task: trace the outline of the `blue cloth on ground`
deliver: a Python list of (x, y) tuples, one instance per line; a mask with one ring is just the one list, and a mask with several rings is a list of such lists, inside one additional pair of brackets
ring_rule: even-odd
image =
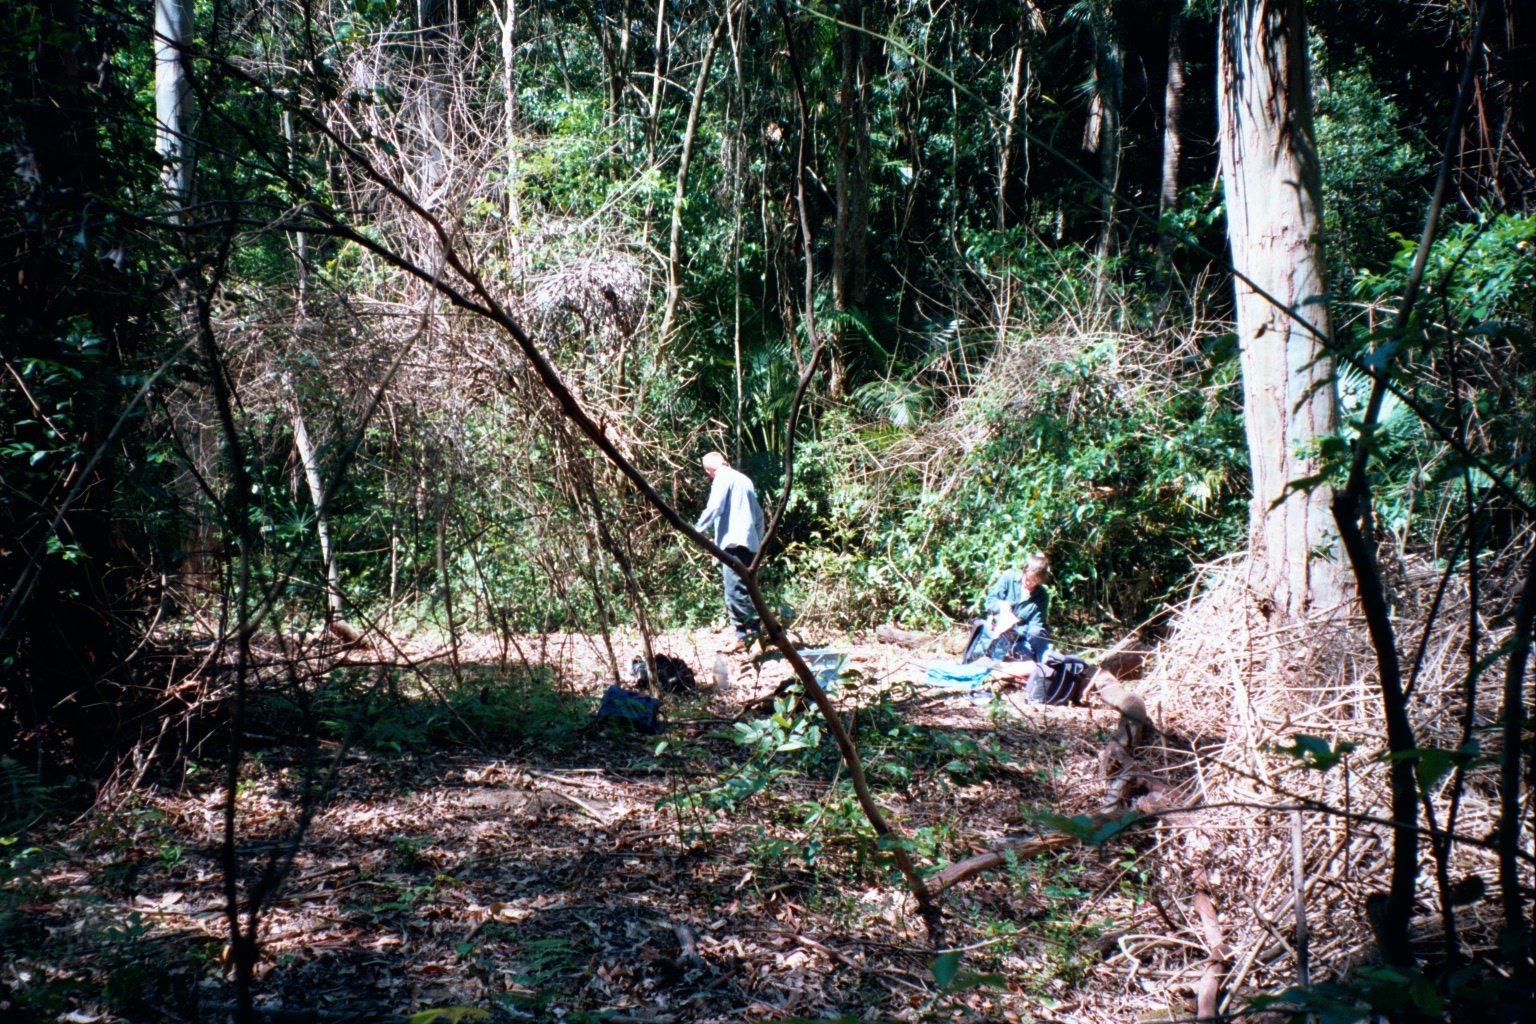
[(938, 688), (956, 690), (967, 690), (986, 679), (991, 671), (990, 665), (979, 662), (969, 664), (955, 663), (942, 663), (931, 666), (926, 670), (925, 678), (928, 685)]

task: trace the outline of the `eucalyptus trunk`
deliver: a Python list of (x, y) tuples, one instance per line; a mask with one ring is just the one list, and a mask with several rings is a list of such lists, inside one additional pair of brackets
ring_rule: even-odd
[(186, 47), (190, 44), (193, 31), (192, 0), (154, 0), (155, 58), (156, 150), (162, 161), (162, 181), (173, 206), (182, 207), (190, 202), (192, 173), (191, 148), (187, 138), (191, 117), (191, 91), (186, 72)]
[(1232, 262), (1239, 276), (1235, 284), (1237, 329), (1244, 390), (1244, 417), (1252, 476), (1250, 512), (1250, 586), (1271, 621), (1282, 622), (1339, 606), (1348, 594), (1348, 569), (1334, 537), (1327, 487), (1291, 487), (1320, 473), (1313, 442), (1339, 431), (1340, 421), (1332, 365), (1323, 343), (1331, 331), (1319, 239), (1322, 229), (1320, 175), (1314, 137), (1306, 36), (1301, 0), (1227, 0), (1222, 9), (1219, 49), (1219, 120), (1221, 167)]

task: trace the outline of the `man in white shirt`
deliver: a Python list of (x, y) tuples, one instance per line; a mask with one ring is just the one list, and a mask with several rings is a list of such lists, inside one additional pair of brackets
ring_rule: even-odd
[[(716, 544), (744, 564), (750, 564), (761, 545), (764, 521), (753, 483), (746, 475), (730, 467), (724, 456), (717, 452), (709, 452), (702, 460), (705, 471), (713, 480), (706, 508), (695, 527), (703, 533), (713, 526)], [(745, 650), (748, 634), (758, 630), (758, 618), (745, 585), (734, 570), (721, 564), (725, 603), (729, 620), (736, 633), (736, 642), (727, 652)]]

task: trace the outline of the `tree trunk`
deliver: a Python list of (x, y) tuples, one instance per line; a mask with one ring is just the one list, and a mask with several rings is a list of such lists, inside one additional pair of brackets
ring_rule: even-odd
[[(737, 106), (731, 143), (733, 214), (732, 253), (733, 283), (733, 361), (735, 393), (733, 465), (742, 465), (742, 431), (744, 408), (744, 389), (741, 348), (742, 314), (741, 246), (743, 227), (743, 200), (744, 196), (743, 159), (745, 143), (744, 123), (746, 107), (739, 38), (728, 7), (727, 25), (731, 46)], [(768, 251), (765, 246), (764, 257), (768, 259)]]
[(664, 77), (666, 73), (668, 35), (666, 28), (665, 16), (667, 0), (657, 0), (652, 84), (649, 102), (647, 144), (647, 167), (655, 166), (658, 140), (660, 109)]
[[(1238, 335), (1244, 388), (1244, 415), (1253, 483), (1250, 511), (1250, 586), (1271, 622), (1288, 621), (1313, 611), (1336, 608), (1349, 594), (1348, 569), (1333, 538), (1327, 489), (1287, 490), (1290, 484), (1318, 474), (1319, 463), (1307, 453), (1315, 438), (1336, 433), (1340, 423), (1332, 366), (1318, 338), (1331, 335), (1319, 239), (1322, 229), (1320, 176), (1313, 134), (1309, 68), (1301, 0), (1227, 0), (1222, 9), (1219, 51), (1219, 114), (1221, 165), (1233, 266), (1246, 279), (1235, 282)], [(1274, 304), (1287, 306), (1310, 330)]]
[(1020, 4), (1017, 26), (1017, 42), (1010, 71), (1005, 86), (1003, 98), (1004, 117), (999, 140), (997, 183), (997, 226), (999, 231), (1007, 229), (1009, 211), (1007, 195), (1013, 168), (1013, 152), (1020, 116), (1026, 112), (1031, 82), (1029, 35), (1034, 32), (1044, 32), (1045, 26), (1043, 16), (1031, 1)]
[(163, 162), (162, 181), (173, 207), (183, 207), (190, 201), (192, 169), (191, 148), (186, 135), (190, 127), (191, 111), (190, 86), (185, 72), (184, 48), (190, 44), (193, 31), (192, 0), (154, 0), (155, 66), (156, 150)]
[(1008, 213), (1007, 192), (1010, 175), (1013, 143), (1021, 101), (1024, 94), (1024, 71), (1027, 59), (1026, 47), (1021, 33), (1021, 37), (1015, 50), (1013, 63), (1007, 83), (1004, 98), (1004, 121), (999, 142), (997, 182), (997, 227), (999, 231), (1005, 230), (1008, 223)]
[(504, 94), (504, 144), (506, 148), (507, 178), (505, 189), (507, 200), (507, 213), (509, 221), (514, 227), (520, 226), (520, 208), (517, 189), (518, 165), (516, 65), (515, 60), (516, 9), (514, 0), (505, 0), (505, 7), (499, 11), (492, 0), (492, 12), (498, 24), (502, 62), (502, 82)]
[(317, 519), (316, 528), (322, 555), (327, 594), (326, 604), (328, 623), (342, 618), (342, 605), (338, 567), (330, 531), (328, 511), (324, 503), (324, 485), (315, 451), (302, 414), (295, 399), (292, 423), (296, 445), (315, 509)]
[(1100, 200), (1100, 229), (1096, 252), (1097, 269), (1095, 299), (1102, 298), (1108, 279), (1108, 261), (1114, 249), (1116, 208), (1113, 192), (1118, 186), (1121, 144), (1121, 110), (1123, 97), (1124, 59), (1116, 12), (1112, 0), (1091, 0), (1091, 22), (1095, 48), (1095, 78), (1094, 115), (1091, 119), (1089, 141), (1094, 142), (1099, 157), (1101, 189)]
[(699, 116), (715, 52), (729, 17), (728, 9), (705, 44), (692, 96), (682, 144), (675, 187), (670, 230), (668, 270), (668, 290), (660, 336), (663, 345), (670, 339), (682, 290), (682, 220), (689, 169)]
[[(1159, 218), (1167, 218), (1177, 207), (1182, 146), (1183, 110), (1185, 87), (1185, 69), (1183, 47), (1188, 0), (1169, 0), (1169, 32), (1163, 130), (1161, 186), (1159, 200)], [(1172, 234), (1165, 228), (1160, 231), (1157, 247), (1159, 273), (1166, 273), (1170, 266), (1175, 242)]]
[(447, 520), (445, 502), (451, 498), (451, 480), (448, 497), (439, 489), (435, 496), (436, 529), (435, 534), (435, 559), (441, 598), (443, 604), (449, 638), (451, 665), (457, 682), (463, 682), (459, 661), (459, 639), (454, 617), (452, 583), (449, 573), (446, 550)]
[[(868, 35), (856, 28), (842, 27), (840, 34), (840, 76), (835, 161), (836, 217), (833, 240), (832, 290), (835, 309), (843, 313), (861, 306), (867, 281), (868, 113)], [(827, 394), (835, 400), (844, 396), (850, 361), (844, 344), (849, 331), (844, 319), (833, 333)], [(862, 0), (845, 0), (840, 11), (841, 19), (849, 25), (863, 26), (866, 15)]]

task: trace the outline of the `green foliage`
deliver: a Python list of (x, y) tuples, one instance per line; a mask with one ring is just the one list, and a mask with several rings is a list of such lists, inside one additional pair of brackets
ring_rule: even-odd
[(1340, 763), (1355, 749), (1355, 744), (1347, 741), (1341, 741), (1335, 746), (1331, 746), (1323, 739), (1305, 735), (1296, 735), (1290, 745), (1272, 747), (1272, 752), (1294, 758), (1298, 763), (1298, 767), (1321, 772), (1327, 772)]
[(1511, 987), (1505, 978), (1484, 979), (1476, 969), (1464, 969), (1436, 981), (1417, 969), (1380, 965), (1356, 966), (1344, 981), (1315, 984), (1308, 988), (1292, 987), (1278, 994), (1255, 997), (1249, 1004), (1254, 1010), (1290, 1010), (1290, 1024), (1301, 1024), (1311, 1018), (1327, 1024), (1354, 1024), (1383, 1014), (1394, 1019), (1410, 1015), (1439, 1019), (1452, 1004), (1484, 1011)]
[[(459, 680), (444, 665), (424, 669), (424, 675), (391, 674), (385, 686), (376, 690), (372, 677), (340, 668), (313, 708), (324, 735), (336, 741), (354, 734), (363, 747), (396, 754), (467, 742), (473, 738), (502, 743), (533, 743), (558, 749), (569, 746), (590, 721), (595, 706), (590, 698), (565, 688), (547, 666), (509, 666), (506, 671), (484, 666), (463, 666)], [(307, 720), (300, 707), (276, 694), (253, 712), (255, 726), (280, 733), (305, 729)]]
[(1421, 141), (1401, 127), (1399, 106), (1381, 91), (1366, 53), (1357, 52), (1350, 58), (1329, 59), (1319, 37), (1313, 36), (1311, 49), (1314, 69), (1316, 139), (1322, 176), (1324, 225), (1327, 233), (1327, 252), (1338, 276), (1345, 281), (1358, 269), (1378, 268), (1390, 258), (1393, 232), (1413, 228), (1411, 217), (1404, 223), (1404, 213), (1415, 210), (1417, 187), (1426, 165)]
[(1082, 913), (1081, 901), (1087, 894), (1077, 883), (1084, 866), (1058, 857), (1041, 856), (1028, 863), (1011, 858), (1009, 877), (1021, 893), (1045, 900), (1043, 910), (1020, 934), (1021, 940), (1031, 937), (1039, 941), (1040, 955), (1047, 970), (1026, 979), (1027, 987), (1046, 996), (1059, 986), (1080, 984), (1095, 964), (1094, 941), (1114, 926), (1115, 921), (1104, 916)]
[(1129, 813), (1118, 819), (1096, 824), (1092, 819), (1085, 815), (1065, 816), (1045, 811), (1031, 810), (1027, 812), (1029, 818), (1043, 827), (1075, 838), (1085, 845), (1099, 847), (1119, 837), (1129, 829), (1146, 820), (1146, 815), (1136, 812)]
[[(843, 621), (865, 623), (883, 614), (918, 623), (965, 615), (997, 572), (1041, 548), (1055, 554), (1054, 614), (1091, 622), (1108, 610), (1123, 620), (1139, 618), (1184, 582), (1191, 564), (1219, 555), (1239, 540), (1246, 507), (1246, 450), (1232, 393), (1207, 397), (1192, 386), (1168, 382), (1133, 384), (1116, 342), (1106, 342), (1063, 361), (1043, 364), (1023, 394), (1011, 394), (1006, 404), (980, 404), (975, 415), (985, 440), (946, 468), (942, 486), (911, 470), (872, 478), (879, 451), (901, 440), (882, 431), (830, 419), (823, 425), (825, 440), (804, 445), (797, 509), (815, 509), (819, 523), (786, 553), (797, 579), (838, 584), (844, 606), (830, 611)], [(1032, 358), (1027, 346), (1013, 358)]]
[(1454, 750), (1435, 748), (1421, 748), (1395, 753), (1383, 753), (1378, 759), (1385, 762), (1405, 760), (1413, 762), (1421, 798), (1429, 796), (1442, 780), (1456, 768), (1465, 769), (1477, 762), (1480, 745), (1475, 739)]
[(490, 1019), (491, 1013), (484, 1009), (456, 1005), (451, 1007), (428, 1009), (409, 1015), (407, 1024), (433, 1024), (440, 1019), (447, 1024), (459, 1024), (466, 1020), (476, 1021)]
[(930, 971), (942, 995), (951, 995), (978, 987), (1006, 988), (1006, 980), (999, 976), (977, 974), (961, 970), (962, 954), (958, 951), (951, 951), (938, 955), (930, 966)]

